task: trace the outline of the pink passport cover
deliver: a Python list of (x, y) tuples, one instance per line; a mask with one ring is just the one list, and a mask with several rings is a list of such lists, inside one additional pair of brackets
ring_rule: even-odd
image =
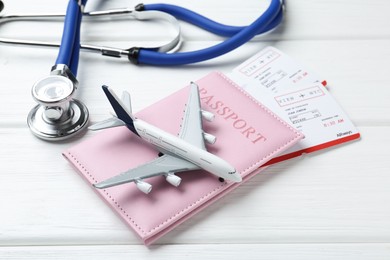
[[(231, 163), (241, 173), (244, 182), (258, 172), (256, 169), (281, 152), (290, 147), (300, 140), (303, 136), (258, 102), (229, 79), (221, 73), (214, 72), (196, 82), (199, 87), (202, 109), (215, 113), (215, 120), (211, 122), (204, 121), (203, 125), (204, 131), (217, 136), (217, 143), (207, 146), (208, 151), (217, 155)], [(221, 182), (214, 176), (202, 170), (189, 172), (177, 173), (183, 180), (178, 188), (172, 186), (166, 182), (164, 176), (154, 177), (146, 180), (154, 186), (152, 192), (147, 195), (138, 190), (134, 184), (130, 183), (101, 190), (94, 189), (128, 225), (136, 232), (146, 245), (150, 244), (176, 226), (234, 188), (241, 183)], [(96, 183), (151, 160), (157, 156), (158, 152), (151, 146), (132, 133), (125, 126), (101, 131), (91, 138), (76, 145), (67, 150), (63, 154), (89, 183)], [(190, 88), (186, 87), (137, 113), (135, 116), (173, 134), (179, 134), (183, 112)]]

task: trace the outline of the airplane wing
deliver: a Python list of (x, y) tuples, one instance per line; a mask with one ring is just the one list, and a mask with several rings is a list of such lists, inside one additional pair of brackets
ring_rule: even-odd
[(203, 134), (202, 120), (200, 104), (200, 99), (198, 90), (198, 86), (194, 83), (191, 83), (190, 90), (190, 94), (186, 106), (183, 118), (181, 129), (179, 135), (179, 137), (188, 142), (202, 149), (206, 150)]
[(94, 185), (97, 188), (106, 188), (130, 182), (132, 182), (146, 178), (177, 172), (195, 170), (200, 168), (192, 163), (182, 159), (166, 154), (151, 161), (147, 163), (134, 168)]

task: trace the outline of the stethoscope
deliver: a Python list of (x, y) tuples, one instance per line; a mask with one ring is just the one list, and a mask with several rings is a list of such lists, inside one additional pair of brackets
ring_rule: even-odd
[[(98, 51), (104, 55), (116, 57), (126, 56), (133, 64), (144, 64), (161, 66), (184, 65), (208, 60), (222, 55), (233, 50), (250, 40), (255, 36), (273, 30), (283, 19), (284, 0), (272, 0), (265, 12), (251, 24), (247, 26), (231, 26), (218, 23), (190, 10), (178, 6), (166, 4), (139, 4), (132, 10), (128, 9), (83, 13), (87, 0), (69, 0), (64, 22), (64, 28), (61, 43), (50, 43), (16, 40), (0, 38), (0, 43), (18, 44), (51, 47), (59, 47), (59, 54), (49, 76), (37, 81), (32, 88), (32, 96), (38, 104), (31, 111), (28, 116), (28, 124), (31, 130), (37, 137), (47, 140), (62, 140), (73, 136), (80, 132), (86, 127), (88, 120), (88, 110), (83, 103), (73, 98), (78, 85), (76, 77), (80, 50)], [(170, 42), (161, 46), (145, 47), (132, 47), (127, 50), (80, 44), (80, 25), (83, 17), (103, 17), (114, 14), (129, 14), (137, 20), (162, 19), (171, 22), (177, 33)], [(180, 28), (175, 18), (185, 21), (215, 34), (228, 37), (225, 41), (210, 47), (201, 50), (186, 52), (175, 52), (180, 46)], [(17, 15), (1, 16), (0, 21), (43, 19), (63, 17), (57, 14), (47, 15)], [(3, 6), (2, 1), (0, 0), (0, 11)]]

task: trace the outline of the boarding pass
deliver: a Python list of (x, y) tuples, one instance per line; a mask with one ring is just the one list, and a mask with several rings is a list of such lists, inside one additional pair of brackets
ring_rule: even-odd
[(304, 67), (276, 48), (271, 47), (267, 47), (234, 69), (229, 75), (236, 83), (244, 89), (256, 99), (302, 133), (306, 137), (293, 147), (288, 150), (281, 156), (273, 160), (272, 163), (299, 156), (304, 153), (308, 153), (360, 138), (360, 134), (346, 114), (325, 87), (327, 83), (312, 71)]

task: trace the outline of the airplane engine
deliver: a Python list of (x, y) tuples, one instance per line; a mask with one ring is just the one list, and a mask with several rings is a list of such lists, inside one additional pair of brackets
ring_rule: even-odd
[(152, 189), (152, 185), (148, 183), (141, 180), (136, 180), (138, 181), (135, 181), (137, 188), (141, 191), (146, 194), (150, 193), (150, 192)]
[(166, 178), (167, 182), (176, 187), (178, 187), (180, 184), (182, 179), (176, 175), (172, 173), (170, 173), (166, 175)]
[(215, 116), (213, 113), (207, 111), (201, 110), (202, 117), (206, 120), (210, 122), (214, 120)]
[(204, 131), (203, 136), (206, 142), (210, 144), (214, 144), (216, 142), (216, 138), (215, 136), (208, 133), (205, 133)]

